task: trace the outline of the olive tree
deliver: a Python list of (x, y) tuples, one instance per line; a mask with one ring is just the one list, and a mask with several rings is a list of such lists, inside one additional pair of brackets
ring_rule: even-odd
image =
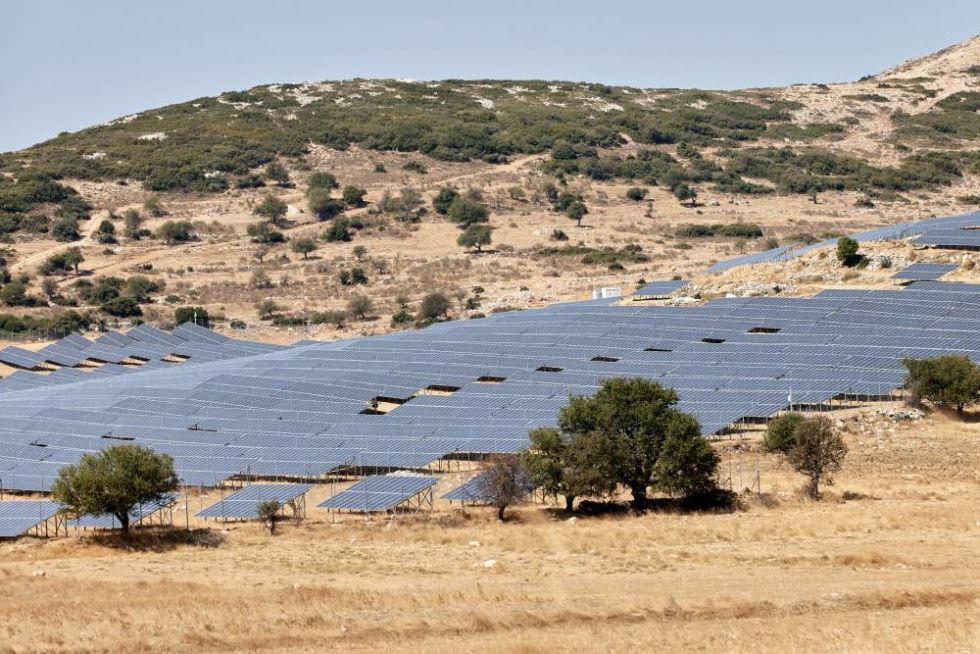
[(785, 450), (784, 455), (796, 471), (806, 475), (809, 479), (806, 489), (808, 495), (814, 499), (819, 499), (819, 487), (822, 480), (830, 484), (833, 474), (840, 470), (848, 449), (842, 438), (836, 433), (830, 420), (824, 416), (810, 417), (798, 424), (794, 430), (793, 444)]
[(582, 219), (588, 214), (588, 210), (586, 206), (582, 201), (576, 200), (569, 205), (565, 211), (566, 215), (571, 219), (575, 221), (578, 227), (581, 227)]
[(70, 512), (76, 514), (111, 514), (118, 520), (124, 532), (128, 534), (131, 512), (139, 505), (160, 501), (177, 488), (179, 481), (174, 469), (172, 456), (137, 445), (125, 444), (108, 448), (100, 452), (83, 455), (79, 463), (62, 468), (51, 489), (53, 499)]
[(904, 385), (916, 398), (924, 398), (937, 405), (953, 407), (961, 416), (966, 406), (980, 401), (980, 367), (965, 355), (954, 355), (950, 354), (928, 359), (904, 359), (903, 364), (907, 370)]
[(683, 202), (688, 201), (691, 203), (687, 206), (694, 208), (696, 205), (698, 195), (696, 191), (686, 183), (680, 183), (675, 187), (673, 191), (676, 198), (683, 203)]
[(447, 210), (447, 215), (450, 220), (458, 225), (461, 229), (465, 229), (471, 225), (479, 223), (486, 223), (489, 219), (489, 211), (485, 204), (462, 197), (457, 197), (449, 206)]
[(763, 448), (766, 452), (773, 453), (783, 452), (793, 445), (795, 437), (795, 428), (806, 419), (801, 413), (791, 412), (779, 415), (769, 422), (763, 442)]
[(615, 475), (605, 464), (609, 461), (598, 452), (604, 442), (593, 433), (572, 434), (553, 427), (531, 429), (529, 434), (530, 444), (521, 454), (524, 463), (531, 473), (535, 484), (547, 495), (564, 498), (566, 511), (573, 512), (575, 499), (581, 497), (599, 497), (612, 494), (616, 488)]
[(694, 417), (677, 409), (678, 396), (676, 391), (644, 378), (616, 378), (602, 381), (600, 388), (594, 396), (573, 396), (559, 414), (558, 429), (575, 437), (591, 436), (594, 440), (572, 441), (590, 444), (590, 461), (610, 475), (609, 482), (621, 484), (630, 490), (635, 507), (645, 504), (650, 486), (668, 494), (693, 495), (714, 489), (714, 475), (718, 459), (700, 433), (700, 425)]
[(361, 294), (355, 294), (350, 299), (348, 303), (348, 310), (350, 314), (361, 320), (366, 320), (367, 317), (374, 308), (374, 304), (369, 296)]
[(451, 305), (450, 300), (444, 293), (434, 292), (426, 295), (422, 300), (419, 313), (420, 317), (424, 320), (435, 320), (447, 316)]
[(464, 231), (457, 237), (457, 244), (463, 247), (475, 249), (476, 252), (481, 252), (484, 245), (489, 245), (492, 241), (492, 227), (486, 224), (473, 224), (466, 227)]
[(284, 219), (288, 211), (288, 205), (283, 201), (276, 197), (271, 195), (267, 195), (262, 202), (257, 205), (252, 213), (263, 218), (275, 225), (281, 227)]
[(308, 255), (317, 249), (317, 244), (312, 238), (301, 238), (293, 241), (292, 248), (293, 252), (302, 255), (303, 259), (307, 259)]

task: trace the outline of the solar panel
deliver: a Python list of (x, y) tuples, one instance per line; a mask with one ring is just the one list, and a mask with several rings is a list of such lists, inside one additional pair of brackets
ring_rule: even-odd
[(258, 518), (258, 505), (263, 502), (274, 501), (285, 504), (307, 493), (313, 487), (308, 484), (252, 484), (219, 501), (197, 514), (197, 517), (206, 518), (248, 519)]
[(672, 293), (688, 285), (690, 281), (684, 280), (666, 280), (662, 281), (657, 281), (649, 282), (634, 292), (634, 296), (648, 297), (650, 298), (667, 297)]
[(443, 495), (441, 499), (456, 501), (485, 502), (488, 498), (487, 490), (484, 485), (485, 481), (485, 475), (479, 474), (466, 482)]
[(0, 363), (19, 368), (30, 370), (43, 366), (45, 362), (45, 357), (37, 353), (15, 346), (9, 346), (0, 351)]
[(362, 512), (376, 512), (392, 510), (429, 489), (437, 483), (436, 478), (425, 476), (375, 475), (366, 477), (349, 488), (337, 494), (320, 504), (320, 508), (339, 509)]
[(958, 264), (928, 263), (923, 262), (921, 263), (915, 263), (892, 275), (892, 279), (919, 281), (924, 280), (936, 280), (958, 268)]
[(0, 501), (0, 538), (14, 538), (24, 534), (31, 529), (43, 523), (56, 515), (60, 507), (57, 503), (47, 500), (10, 500), (8, 501)]
[[(945, 247), (980, 247), (980, 231), (973, 229), (980, 226), (980, 211), (967, 214), (930, 219), (909, 223), (887, 226), (851, 235), (858, 243), (885, 240), (897, 240), (917, 236), (915, 244)], [(803, 247), (785, 246), (722, 261), (708, 268), (706, 272), (722, 272), (736, 267), (753, 264), (789, 260), (819, 249), (836, 245), (837, 239), (829, 239)]]

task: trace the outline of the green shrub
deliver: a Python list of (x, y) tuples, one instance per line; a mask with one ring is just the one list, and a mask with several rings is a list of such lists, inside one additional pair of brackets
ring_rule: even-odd
[(334, 199), (330, 196), (330, 191), (324, 188), (313, 188), (308, 194), (308, 205), (310, 210), (318, 220), (323, 221), (333, 218), (341, 213), (345, 210), (345, 205), (342, 201)]
[(175, 244), (187, 242), (194, 239), (193, 226), (189, 221), (168, 221), (161, 225), (156, 232), (156, 237), (168, 244)]
[(353, 234), (350, 229), (350, 225), (349, 221), (343, 218), (336, 218), (324, 232), (322, 238), (328, 242), (348, 242), (352, 240)]
[(364, 197), (366, 194), (366, 190), (356, 186), (345, 186), (342, 193), (343, 202), (349, 206), (356, 207), (363, 207), (365, 204)]
[(447, 211), (447, 215), (449, 219), (462, 229), (474, 224), (487, 222), (489, 219), (489, 210), (484, 204), (461, 197), (457, 197), (449, 206)]
[(648, 190), (643, 188), (637, 187), (633, 187), (627, 190), (626, 195), (627, 199), (637, 202), (641, 201), (646, 198), (648, 194)]
[(459, 193), (451, 187), (446, 186), (441, 188), (432, 201), (433, 208), (438, 214), (443, 215), (448, 214), (449, 209), (453, 202), (459, 197)]
[(308, 184), (309, 189), (325, 189), (329, 191), (333, 189), (339, 188), (339, 183), (337, 179), (332, 173), (321, 171), (317, 171), (312, 174), (309, 179)]
[(420, 162), (414, 160), (410, 160), (402, 166), (403, 170), (414, 172), (421, 174), (427, 174), (428, 170), (426, 166)]
[(115, 317), (133, 317), (142, 315), (142, 311), (137, 301), (132, 297), (121, 296), (104, 302), (100, 307), (103, 312)]
[(188, 322), (192, 322), (203, 327), (210, 327), (210, 317), (208, 311), (204, 307), (196, 306), (188, 306), (175, 309), (174, 316), (175, 323), (179, 325)]
[(839, 239), (837, 244), (836, 253), (837, 259), (844, 265), (850, 267), (856, 266), (862, 258), (858, 253), (859, 247), (858, 241), (846, 236)]

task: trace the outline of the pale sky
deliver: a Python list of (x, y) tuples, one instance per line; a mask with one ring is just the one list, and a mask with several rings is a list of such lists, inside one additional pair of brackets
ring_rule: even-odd
[(651, 87), (735, 88), (852, 80), (966, 39), (980, 30), (980, 1), (968, 0), (930, 2), (898, 0), (826, 0), (806, 3), (789, 0), (698, 1), (672, 2), (577, 1), (361, 0), (355, 3), (322, 1), (178, 0), (151, 2), (112, 0), (0, 0), (0, 152), (18, 149), (53, 136), (154, 107), (266, 83), (362, 78), (558, 79)]

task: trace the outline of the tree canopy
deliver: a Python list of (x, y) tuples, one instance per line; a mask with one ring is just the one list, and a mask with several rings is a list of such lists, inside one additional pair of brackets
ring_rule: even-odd
[(285, 202), (274, 196), (268, 195), (256, 207), (253, 211), (254, 214), (264, 218), (275, 225), (281, 226), (282, 222), (288, 211), (288, 206)]
[(462, 229), (477, 223), (486, 223), (489, 219), (489, 211), (485, 204), (462, 197), (457, 197), (449, 206), (447, 210), (447, 214), (450, 220), (455, 223)]
[(958, 414), (962, 414), (966, 406), (980, 401), (980, 367), (965, 355), (955, 355), (951, 354), (928, 359), (904, 359), (903, 364), (907, 370), (904, 386), (919, 398), (924, 398), (937, 405), (955, 408)]
[(603, 380), (597, 393), (590, 397), (574, 396), (560, 412), (557, 429), (532, 432), (532, 445), (527, 456), (529, 467), (539, 475), (539, 481), (548, 489), (565, 496), (567, 506), (571, 503), (569, 496), (609, 493), (618, 483), (629, 489), (636, 507), (644, 504), (650, 487), (667, 494), (689, 496), (707, 492), (715, 487), (714, 478), (718, 457), (700, 433), (700, 425), (694, 417), (677, 409), (678, 396), (675, 391), (643, 378), (617, 378)]
[(316, 242), (310, 238), (301, 238), (294, 241), (293, 240), (292, 249), (294, 253), (301, 254), (305, 260), (310, 253), (314, 252), (317, 248)]
[(316, 187), (309, 190), (308, 197), (308, 205), (309, 209), (319, 221), (327, 220), (336, 216), (343, 212), (345, 208), (345, 204), (340, 200), (335, 199), (331, 197), (330, 190), (326, 188)]
[(423, 297), (419, 311), (420, 317), (424, 320), (436, 320), (446, 316), (451, 306), (451, 303), (448, 297), (442, 293), (436, 292), (432, 292)]
[(794, 433), (796, 428), (805, 418), (802, 414), (794, 412), (781, 414), (769, 422), (763, 442), (763, 449), (770, 453), (777, 453), (784, 452), (794, 445), (795, 439)]
[(839, 239), (837, 243), (836, 255), (838, 260), (844, 265), (850, 267), (856, 265), (860, 260), (860, 255), (858, 254), (859, 246), (858, 242), (852, 238), (846, 236)]
[(834, 430), (831, 421), (826, 416), (818, 416), (801, 421), (794, 431), (795, 443), (785, 453), (787, 459), (794, 469), (808, 477), (807, 493), (812, 498), (819, 499), (819, 484), (823, 481), (830, 483), (832, 474), (840, 470), (848, 449), (842, 438)]
[(451, 205), (456, 199), (460, 197), (458, 192), (452, 187), (446, 186), (441, 188), (432, 201), (433, 208), (439, 215), (446, 215)]
[(463, 247), (473, 248), (478, 252), (482, 251), (483, 246), (488, 245), (492, 242), (492, 229), (490, 225), (484, 224), (471, 224), (457, 237), (457, 244)]

